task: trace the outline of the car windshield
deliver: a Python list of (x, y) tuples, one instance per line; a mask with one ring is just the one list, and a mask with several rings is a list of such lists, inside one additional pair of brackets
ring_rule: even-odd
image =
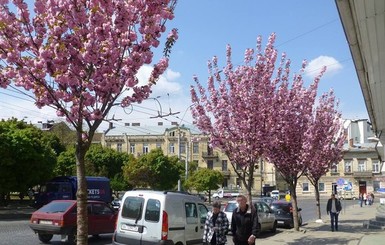
[(71, 202), (52, 202), (44, 206), (37, 211), (41, 212), (52, 213), (58, 213), (65, 212), (74, 204)]
[(272, 203), (271, 205), (271, 209), (276, 210), (280, 209), (286, 212), (290, 212), (290, 206), (289, 204), (277, 203)]
[(227, 212), (233, 212), (237, 207), (238, 206), (237, 203), (233, 202), (235, 203), (228, 203), (225, 207), (224, 211)]

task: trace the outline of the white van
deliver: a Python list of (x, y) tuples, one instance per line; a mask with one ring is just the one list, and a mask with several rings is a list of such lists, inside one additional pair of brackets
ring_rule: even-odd
[(137, 190), (133, 191), (127, 191), (123, 197), (117, 220), (116, 227), (113, 237), (113, 244), (118, 245), (150, 245), (161, 244), (165, 245), (178, 244), (182, 245), (191, 244), (202, 244), (203, 234), (205, 221), (208, 210), (201, 199), (193, 195), (179, 192), (144, 190)]
[(271, 190), (271, 195), (270, 196), (275, 199), (279, 200), (280, 198), (280, 194), (279, 190), (273, 190), (272, 192)]

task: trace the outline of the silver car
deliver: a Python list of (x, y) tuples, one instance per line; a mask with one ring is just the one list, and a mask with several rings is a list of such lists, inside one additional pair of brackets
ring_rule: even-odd
[[(258, 228), (259, 232), (270, 231), (274, 233), (276, 232), (277, 224), (276, 218), (273, 210), (271, 210), (267, 203), (261, 200), (255, 200), (257, 201), (253, 201), (254, 206), (257, 210), (259, 227)], [(231, 224), (232, 214), (234, 210), (238, 207), (238, 203), (234, 200), (232, 201), (228, 201), (223, 210), (227, 216), (227, 217), (229, 221), (229, 229), (231, 229)]]

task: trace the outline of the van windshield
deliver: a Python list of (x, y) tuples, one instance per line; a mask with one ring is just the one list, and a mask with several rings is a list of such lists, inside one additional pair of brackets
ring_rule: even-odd
[(142, 215), (142, 209), (144, 201), (144, 199), (139, 197), (127, 197), (124, 201), (123, 205), (122, 206), (122, 217), (130, 219), (139, 220)]

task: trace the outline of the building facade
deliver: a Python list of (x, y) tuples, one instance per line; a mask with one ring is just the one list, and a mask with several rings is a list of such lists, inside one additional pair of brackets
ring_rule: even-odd
[[(370, 124), (365, 118), (361, 120), (346, 120), (344, 126), (345, 126), (346, 140), (344, 147), (344, 155), (341, 161), (332, 165), (328, 173), (320, 179), (318, 187), (321, 195), (329, 196), (332, 192), (342, 196), (357, 197), (359, 193), (367, 193), (374, 192), (381, 187), (385, 187), (384, 163), (383, 154), (384, 150), (382, 145), (376, 139), (371, 129)], [(296, 191), (299, 196), (314, 196), (314, 188), (306, 176), (302, 176), (299, 180)]]
[[(170, 156), (176, 156), (183, 161), (185, 161), (186, 166), (191, 162), (197, 163), (199, 168), (207, 168), (217, 170), (223, 174), (224, 178), (222, 185), (223, 188), (234, 189), (245, 189), (241, 181), (233, 169), (239, 166), (233, 167), (227, 156), (223, 152), (218, 149), (210, 147), (208, 136), (203, 134), (194, 127), (188, 127), (174, 123), (170, 125), (165, 125), (159, 122), (157, 126), (142, 126), (138, 123), (124, 124), (124, 126), (111, 124), (109, 129), (103, 134), (101, 142), (103, 146), (114, 149), (120, 152), (124, 152), (132, 154), (136, 157), (149, 153), (152, 149), (161, 148), (164, 154)], [(271, 187), (275, 186), (275, 172), (272, 164), (261, 161), (257, 169), (255, 169), (252, 190), (253, 194), (258, 195), (263, 192), (264, 187)]]

